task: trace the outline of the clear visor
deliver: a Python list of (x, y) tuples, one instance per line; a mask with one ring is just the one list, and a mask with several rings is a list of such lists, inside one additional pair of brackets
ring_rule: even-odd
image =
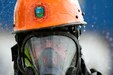
[(31, 58), (33, 62), (33, 64), (40, 74), (41, 75), (65, 75), (65, 74), (67, 70), (70, 66), (73, 58), (76, 52), (77, 48), (74, 41), (70, 38), (65, 36), (53, 35), (54, 36), (39, 37), (41, 38), (37, 37), (33, 37), (29, 39), (26, 43), (24, 48), (28, 50), (30, 54)]

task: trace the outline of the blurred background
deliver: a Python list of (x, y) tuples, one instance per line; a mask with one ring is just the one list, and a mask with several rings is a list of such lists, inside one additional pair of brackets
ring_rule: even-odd
[[(85, 16), (84, 17), (87, 24), (86, 26), (82, 27), (82, 34), (80, 39), (80, 43), (82, 47), (83, 56), (85, 60), (86, 64), (89, 68), (96, 68), (104, 74), (102, 75), (113, 75), (112, 68), (113, 70), (113, 13), (113, 0), (79, 0), (81, 6), (83, 11), (85, 12)], [(11, 33), (13, 30), (13, 16), (14, 8), (16, 1), (17, 0), (0, 0), (0, 75), (13, 75), (13, 65), (11, 57), (11, 53), (10, 49), (15, 43), (14, 34), (11, 34)]]

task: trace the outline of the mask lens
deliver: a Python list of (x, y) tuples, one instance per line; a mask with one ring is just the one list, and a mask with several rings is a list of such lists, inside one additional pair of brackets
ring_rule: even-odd
[(74, 56), (76, 52), (77, 46), (76, 48), (75, 42), (70, 38), (65, 36), (61, 36), (56, 35), (52, 36), (40, 37), (33, 37), (28, 40), (25, 45), (25, 48), (23, 48), (28, 50), (34, 65), (36, 68), (37, 69), (39, 70), (40, 74), (41, 75), (65, 75), (65, 73), (70, 66), (71, 63)]

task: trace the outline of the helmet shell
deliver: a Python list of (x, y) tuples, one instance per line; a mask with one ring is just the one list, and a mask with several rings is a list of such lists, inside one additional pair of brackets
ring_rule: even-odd
[[(21, 31), (26, 30), (39, 29), (49, 27), (61, 26), (64, 25), (62, 26), (69, 25), (74, 25), (85, 24), (82, 13), (81, 9), (79, 5), (78, 0), (17, 0), (16, 7), (15, 5), (14, 20), (14, 31)], [(36, 13), (38, 12), (42, 11), (42, 16), (40, 17), (37, 17)], [(39, 9), (39, 10), (37, 9), (38, 7)], [(40, 9), (41, 6), (41, 11)], [(40, 16), (40, 14), (38, 15)]]

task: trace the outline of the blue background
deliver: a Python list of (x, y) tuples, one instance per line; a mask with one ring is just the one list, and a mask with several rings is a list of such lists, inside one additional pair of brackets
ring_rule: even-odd
[[(107, 41), (108, 41), (112, 51), (113, 49), (113, 0), (85, 0), (85, 7), (82, 7), (82, 8), (85, 13), (85, 17), (84, 15), (85, 20), (88, 24), (87, 25), (84, 29), (86, 32), (89, 31), (94, 31), (98, 32), (105, 37)], [(9, 30), (13, 31), (13, 16), (14, 8), (16, 1), (17, 0), (0, 0), (0, 29), (1, 29), (0, 31), (5, 31)], [(111, 74), (113, 75), (113, 73)]]

